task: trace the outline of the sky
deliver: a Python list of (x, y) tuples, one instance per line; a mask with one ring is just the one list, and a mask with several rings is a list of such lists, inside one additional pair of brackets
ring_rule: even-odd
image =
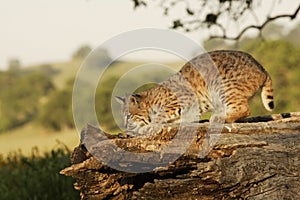
[(164, 17), (163, 19), (161, 10), (143, 9), (133, 10), (133, 3), (129, 0), (110, 0), (108, 1), (98, 0), (0, 0), (0, 68), (6, 66), (9, 59), (13, 58), (17, 58), (25, 65), (43, 62), (63, 61), (69, 59), (74, 51), (80, 46), (84, 44), (88, 44), (94, 47), (115, 35), (138, 28), (149, 27), (164, 28), (168, 27), (169, 23)]
[[(165, 29), (170, 26), (170, 18), (164, 17), (161, 9), (156, 6), (134, 10), (132, 0), (52, 0), (0, 0), (0, 69), (6, 68), (9, 60), (15, 58), (19, 59), (23, 65), (28, 65), (51, 62), (56, 62), (69, 60), (75, 50), (85, 43), (95, 47), (114, 36), (124, 32), (146, 27), (161, 28)], [(196, 33), (184, 34), (197, 42), (203, 40), (203, 35)], [(278, 8), (283, 10), (296, 6), (289, 0), (285, 0), (289, 2)], [(272, 0), (268, 0), (264, 2), (269, 2)]]

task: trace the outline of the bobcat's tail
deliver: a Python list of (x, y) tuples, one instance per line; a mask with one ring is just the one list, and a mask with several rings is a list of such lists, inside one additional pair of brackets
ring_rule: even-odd
[(273, 92), (272, 85), (272, 81), (269, 75), (267, 73), (267, 77), (263, 86), (262, 87), (261, 96), (264, 107), (269, 111), (272, 111), (274, 109)]

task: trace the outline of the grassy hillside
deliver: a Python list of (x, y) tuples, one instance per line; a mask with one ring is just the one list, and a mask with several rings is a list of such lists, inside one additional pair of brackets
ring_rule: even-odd
[[(30, 155), (33, 148), (38, 148), (41, 152), (49, 151), (56, 146), (58, 142), (63, 143), (72, 149), (79, 144), (79, 137), (76, 129), (72, 128), (63, 128), (62, 130), (58, 131), (42, 127), (35, 120), (20, 127), (0, 133), (0, 154), (7, 156), (10, 152), (21, 151), (25, 155)], [(42, 70), (40, 69), (46, 66), (50, 66), (52, 71), (55, 72), (51, 75), (51, 79), (57, 91), (64, 90), (68, 81), (74, 79), (82, 63), (82, 60), (71, 60), (73, 61), (37, 65), (33, 66), (28, 66), (23, 69), (21, 73), (32, 73)], [(101, 82), (110, 82), (112, 77), (118, 77), (133, 68), (145, 64), (141, 62), (115, 62), (105, 73)], [(175, 68), (179, 68), (182, 63), (167, 64)], [(47, 96), (42, 100), (47, 102), (49, 97)], [(71, 106), (72, 102), (70, 100), (67, 104)]]
[(76, 76), (76, 74), (81, 65), (83, 61), (79, 59), (74, 59), (76, 60), (72, 60), (64, 62), (50, 63), (37, 65), (29, 66), (25, 66), (22, 70), (25, 72), (31, 73), (37, 71), (41, 70), (44, 66), (48, 66), (52, 68), (54, 70), (54, 74), (50, 77), (52, 77), (52, 80), (55, 86), (59, 88), (63, 88), (67, 80), (68, 80)]
[(69, 129), (57, 132), (43, 128), (34, 124), (35, 123), (31, 123), (11, 131), (0, 134), (0, 153), (6, 157), (9, 153), (16, 151), (21, 151), (25, 155), (31, 155), (33, 148), (37, 149), (41, 152), (48, 152), (55, 147), (61, 143), (65, 144), (68, 148), (72, 150), (72, 149), (79, 144), (79, 135), (75, 129)]

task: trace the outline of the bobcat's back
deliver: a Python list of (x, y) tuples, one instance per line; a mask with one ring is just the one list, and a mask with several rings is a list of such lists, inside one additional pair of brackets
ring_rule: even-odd
[(271, 110), (274, 108), (273, 97), (272, 82), (270, 77), (263, 67), (250, 55), (246, 53), (238, 51), (214, 51), (208, 53), (199, 55), (184, 65), (179, 72), (160, 84), (146, 91), (124, 98), (119, 99), (125, 105), (124, 110), (124, 118), (127, 128), (137, 131), (141, 128), (153, 123), (166, 123), (182, 121), (181, 116), (185, 112), (189, 113), (193, 111), (197, 110), (199, 116), (208, 111), (216, 109), (216, 95), (220, 98), (226, 109), (226, 122), (232, 122), (250, 115), (250, 110), (248, 104), (248, 100), (262, 87), (261, 97), (264, 105), (267, 110)]

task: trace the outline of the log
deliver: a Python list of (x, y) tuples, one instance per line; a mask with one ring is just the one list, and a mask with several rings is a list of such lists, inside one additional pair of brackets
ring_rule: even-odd
[[(81, 133), (81, 144), (75, 148), (71, 158), (72, 165), (62, 170), (61, 174), (74, 177), (76, 181), (73, 187), (80, 191), (81, 199), (204, 199), (271, 199), (300, 199), (300, 112), (251, 118), (241, 122), (225, 125), (211, 149), (206, 152), (204, 143), (214, 136), (207, 137), (208, 122), (200, 124), (188, 124), (181, 128), (180, 144), (172, 144), (179, 130), (178, 126), (170, 125), (164, 127), (162, 132), (149, 138), (135, 137), (128, 136), (124, 133), (117, 135), (110, 135), (97, 128), (88, 125)], [(201, 152), (207, 153), (201, 156)]]

